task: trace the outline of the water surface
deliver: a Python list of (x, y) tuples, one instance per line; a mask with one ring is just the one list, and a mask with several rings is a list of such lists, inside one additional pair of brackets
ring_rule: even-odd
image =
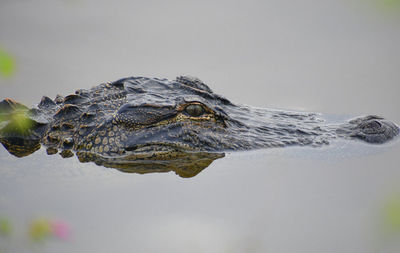
[[(16, 57), (17, 65), (15, 75), (9, 79), (0, 79), (0, 99), (11, 97), (29, 106), (39, 102), (43, 94), (54, 98), (58, 93), (67, 95), (75, 90), (132, 75), (173, 78), (184, 73), (202, 78), (216, 92), (236, 102), (255, 106), (318, 112), (342, 119), (354, 115), (377, 114), (399, 123), (400, 37), (398, 11), (380, 5), (378, 1), (257, 1), (236, 2), (228, 1), (121, 1), (117, 3), (84, 0), (66, 1), (1, 1), (0, 6), (0, 46)], [(132, 174), (87, 163), (80, 163), (75, 157), (64, 159), (58, 155), (48, 156), (43, 148), (26, 158), (15, 158), (0, 147), (0, 215), (12, 223), (13, 231), (10, 236), (0, 235), (0, 252), (238, 252), (396, 252), (400, 249), (398, 228), (387, 209), (400, 201), (400, 145), (397, 139), (385, 145), (369, 145), (359, 142), (335, 142), (323, 148), (298, 147), (229, 153), (192, 178), (182, 178), (173, 173)], [(65, 240), (50, 237), (41, 243), (32, 241), (27, 231), (31, 222), (39, 218), (64, 221), (70, 227), (70, 236)]]

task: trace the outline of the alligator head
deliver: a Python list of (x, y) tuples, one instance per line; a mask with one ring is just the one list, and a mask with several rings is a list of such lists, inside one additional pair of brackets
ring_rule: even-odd
[[(168, 171), (178, 167), (191, 168), (191, 164), (202, 164), (203, 168), (216, 159), (223, 156), (221, 152), (232, 150), (242, 150), (293, 145), (304, 145), (317, 146), (328, 144), (332, 139), (339, 138), (359, 139), (371, 143), (384, 143), (398, 134), (399, 128), (393, 123), (376, 116), (361, 117), (339, 125), (328, 125), (314, 113), (303, 113), (255, 108), (231, 103), (228, 99), (216, 94), (205, 84), (197, 78), (189, 77), (179, 77), (175, 80), (139, 77), (131, 77), (118, 80), (114, 82), (101, 84), (88, 90), (79, 90), (65, 97), (58, 96), (53, 100), (44, 96), (36, 108), (30, 109), (9, 99), (3, 100), (0, 104), (2, 118), (1, 141), (8, 151), (17, 156), (27, 155), (38, 149), (41, 143), (46, 146), (48, 154), (53, 154), (61, 150), (60, 154), (64, 157), (71, 157), (74, 150), (81, 162), (93, 161), (104, 166), (118, 168), (125, 171), (133, 171), (135, 167), (141, 173), (151, 171), (150, 166), (157, 171)], [(25, 115), (24, 124), (20, 124), (22, 118), (14, 115)]]

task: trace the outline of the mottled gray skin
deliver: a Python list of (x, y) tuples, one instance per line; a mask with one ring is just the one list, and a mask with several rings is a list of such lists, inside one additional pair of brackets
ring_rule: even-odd
[[(66, 97), (58, 96), (53, 100), (45, 96), (37, 107), (28, 111), (28, 116), (32, 122), (32, 127), (23, 133), (15, 130), (15, 124), (8, 118), (9, 123), (0, 130), (2, 143), (10, 152), (20, 156), (36, 150), (38, 145), (24, 149), (28, 142), (40, 143), (46, 146), (49, 154), (57, 153), (60, 149), (64, 157), (72, 156), (70, 150), (77, 151), (78, 156), (84, 160), (88, 157), (123, 157), (133, 159), (170, 159), (182, 151), (200, 151), (215, 152), (235, 150), (245, 150), (294, 145), (318, 146), (325, 145), (336, 138), (357, 139), (372, 143), (384, 143), (399, 134), (399, 128), (393, 123), (376, 116), (361, 117), (341, 124), (329, 125), (316, 114), (255, 108), (231, 103), (228, 99), (216, 94), (205, 84), (197, 78), (189, 77), (179, 77), (173, 81), (165, 79), (138, 77), (129, 77), (110, 83), (101, 84), (88, 90), (80, 90)], [(18, 108), (25, 111), (29, 109), (9, 99), (1, 102), (0, 109), (3, 108), (3, 115), (14, 111)]]

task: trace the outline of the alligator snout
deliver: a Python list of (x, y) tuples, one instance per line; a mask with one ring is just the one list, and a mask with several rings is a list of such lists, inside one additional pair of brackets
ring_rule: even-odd
[(358, 118), (350, 121), (349, 123), (350, 137), (360, 139), (370, 143), (383, 143), (392, 139), (399, 134), (399, 128), (397, 125), (378, 116), (365, 116), (367, 117)]

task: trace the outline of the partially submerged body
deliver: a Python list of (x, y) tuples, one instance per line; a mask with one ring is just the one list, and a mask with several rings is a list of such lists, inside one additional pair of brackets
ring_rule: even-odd
[(186, 157), (194, 157), (195, 163), (201, 160), (206, 166), (221, 155), (215, 155), (224, 151), (245, 150), (295, 145), (319, 146), (328, 144), (332, 140), (338, 138), (357, 139), (372, 143), (384, 143), (399, 134), (399, 128), (393, 123), (377, 116), (362, 117), (340, 124), (330, 125), (313, 113), (303, 113), (261, 109), (234, 104), (227, 99), (212, 92), (210, 88), (197, 78), (187, 77), (179, 77), (173, 81), (164, 79), (137, 77), (131, 77), (118, 80), (114, 82), (101, 84), (88, 90), (78, 90), (73, 94), (64, 97), (58, 96), (53, 100), (44, 96), (36, 108), (30, 109), (10, 99), (6, 99), (0, 102), (0, 111), (2, 119), (0, 134), (0, 140), (10, 153), (19, 157), (31, 154), (42, 145), (46, 146), (48, 154), (60, 153), (64, 157), (73, 156), (73, 150), (81, 161), (94, 161), (99, 164), (126, 170), (135, 165), (153, 164), (158, 160), (158, 168), (176, 167), (177, 163), (185, 164), (182, 154)]

